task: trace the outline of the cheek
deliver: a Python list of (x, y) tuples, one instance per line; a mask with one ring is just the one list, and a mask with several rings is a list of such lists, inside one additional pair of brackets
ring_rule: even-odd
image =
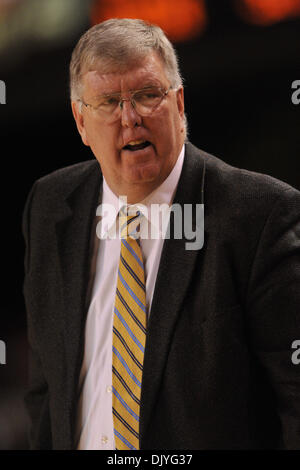
[(114, 152), (116, 148), (116, 139), (114, 134), (111, 129), (110, 132), (102, 126), (95, 124), (86, 127), (87, 138), (90, 146), (96, 157), (100, 156), (101, 153)]
[(118, 171), (119, 161), (119, 154), (116, 143), (117, 141), (117, 135), (115, 130), (111, 129), (105, 129), (101, 126), (92, 126), (87, 129), (87, 134), (90, 147), (94, 155), (100, 164), (102, 170), (105, 176), (114, 173)]
[(157, 136), (156, 143), (157, 147), (171, 148), (176, 144), (180, 131), (180, 121), (181, 119), (178, 113), (170, 111), (166, 112), (161, 112), (157, 117), (153, 124), (152, 128), (154, 136)]

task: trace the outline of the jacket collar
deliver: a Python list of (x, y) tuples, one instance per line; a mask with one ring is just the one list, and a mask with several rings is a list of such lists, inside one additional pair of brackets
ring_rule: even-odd
[(63, 320), (64, 328), (64, 353), (66, 381), (64, 391), (66, 395), (66, 411), (68, 415), (66, 424), (69, 425), (69, 441), (68, 446), (72, 449), (73, 442), (76, 405), (75, 407), (78, 387), (78, 380), (84, 345), (84, 327), (87, 310), (86, 297), (88, 286), (90, 267), (91, 252), (93, 244), (94, 224), (96, 220), (96, 212), (102, 180), (102, 176), (97, 160), (83, 164), (65, 184), (63, 188), (64, 194), (60, 199), (61, 203), (57, 210), (55, 228), (61, 279), (64, 316)]

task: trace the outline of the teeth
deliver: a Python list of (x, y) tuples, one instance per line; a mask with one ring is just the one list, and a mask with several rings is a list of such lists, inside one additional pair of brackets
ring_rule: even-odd
[(134, 141), (130, 141), (127, 145), (132, 145), (130, 146), (137, 145), (141, 144), (145, 142), (144, 140), (138, 140)]

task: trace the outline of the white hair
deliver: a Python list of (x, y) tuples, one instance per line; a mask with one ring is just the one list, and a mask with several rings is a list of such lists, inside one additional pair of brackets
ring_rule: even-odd
[[(128, 69), (132, 65), (143, 59), (151, 51), (155, 51), (161, 59), (165, 70), (166, 75), (172, 87), (175, 88), (182, 86), (182, 78), (179, 69), (178, 61), (175, 49), (160, 27), (156, 25), (151, 24), (139, 19), (120, 19), (114, 18), (103, 22), (92, 27), (83, 34), (79, 40), (73, 51), (70, 64), (70, 96), (72, 101), (80, 100), (82, 96), (82, 78), (85, 73), (91, 70), (95, 70), (95, 65), (105, 73)], [(187, 133), (187, 123), (186, 116), (184, 116), (186, 133)]]

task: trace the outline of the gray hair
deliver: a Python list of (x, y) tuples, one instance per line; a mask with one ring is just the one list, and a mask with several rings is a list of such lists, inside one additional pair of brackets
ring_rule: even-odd
[(139, 19), (123, 19), (110, 19), (94, 26), (84, 33), (78, 42), (73, 51), (70, 64), (70, 85), (71, 99), (75, 100), (80, 98), (81, 86), (81, 81), (83, 74), (90, 70), (94, 70), (97, 62), (105, 72), (109, 72), (128, 68), (131, 64), (135, 64), (152, 50), (156, 51), (162, 60), (164, 65), (167, 78), (170, 80), (172, 87), (177, 88), (182, 84), (176, 53), (172, 45), (160, 27), (148, 23)]
[[(176, 52), (173, 46), (160, 27), (149, 23), (139, 19), (121, 19), (113, 18), (105, 21), (92, 27), (83, 34), (79, 40), (73, 51), (70, 64), (70, 95), (72, 101), (80, 100), (82, 96), (82, 78), (85, 73), (91, 70), (95, 70), (96, 66), (101, 67), (103, 73), (126, 70), (132, 65), (134, 65), (144, 58), (151, 51), (156, 51), (161, 59), (165, 70), (166, 75), (172, 87), (177, 88), (182, 85), (182, 78), (180, 74)], [(185, 126), (187, 131), (186, 116), (185, 118)]]

